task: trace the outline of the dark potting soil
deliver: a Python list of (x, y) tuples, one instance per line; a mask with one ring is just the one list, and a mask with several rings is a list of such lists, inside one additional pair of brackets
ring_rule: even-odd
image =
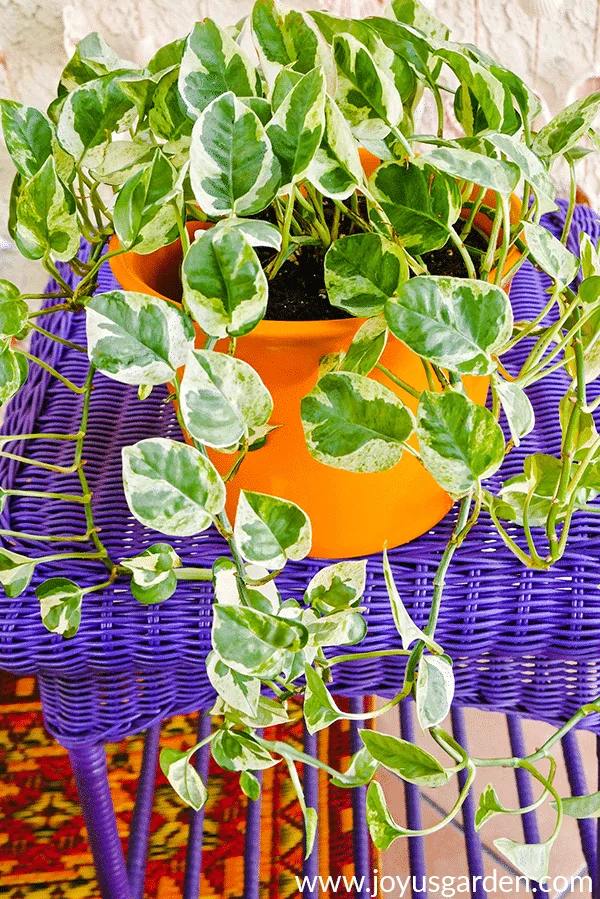
[[(351, 317), (348, 313), (330, 305), (324, 281), (324, 261), (325, 251), (322, 247), (306, 246), (299, 249), (282, 267), (274, 279), (269, 282), (269, 295), (266, 318), (270, 320), (299, 321), (332, 320)], [(430, 274), (466, 278), (468, 274), (463, 259), (454, 245), (449, 243), (442, 249), (427, 253), (422, 256)], [(487, 238), (473, 229), (467, 237), (467, 247), (484, 252), (487, 248)], [(263, 265), (267, 264), (273, 256), (272, 251), (258, 250)], [(480, 266), (481, 252), (470, 253), (477, 273)]]

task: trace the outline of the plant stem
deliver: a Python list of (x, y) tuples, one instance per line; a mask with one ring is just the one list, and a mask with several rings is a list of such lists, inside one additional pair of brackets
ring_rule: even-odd
[(23, 356), (32, 362), (38, 365), (62, 383), (76, 394), (80, 394), (84, 393), (85, 388), (75, 384), (61, 374), (55, 369), (42, 360), (19, 347), (15, 347), (14, 352)]
[(33, 490), (10, 489), (2, 489), (1, 493), (6, 496), (14, 496), (61, 500), (66, 502), (70, 502), (82, 504), (86, 502), (85, 497), (70, 494), (66, 494)]
[(87, 348), (63, 338), (51, 332), (32, 322), (30, 325), (31, 329), (53, 341), (76, 351), (87, 354)]
[(569, 162), (570, 184), (569, 201), (567, 212), (560, 240), (566, 246), (569, 237), (576, 201), (576, 173), (574, 160), (570, 159)]
[(500, 285), (508, 256), (510, 244), (510, 210), (507, 196), (497, 193), (497, 200), (501, 207), (503, 223), (502, 230), (502, 243), (500, 253), (498, 258), (494, 282), (496, 285)]
[(296, 194), (295, 186), (292, 185), (286, 203), (284, 220), (282, 230), (282, 242), (280, 250), (271, 267), (269, 273), (269, 279), (271, 280), (275, 277), (281, 266), (287, 258), (290, 236), (290, 230), (293, 216)]
[(410, 656), (410, 650), (390, 649), (388, 650), (380, 650), (368, 652), (363, 652), (346, 654), (333, 657), (327, 660), (328, 667), (341, 663), (374, 658), (401, 656)]
[(462, 258), (468, 273), (468, 277), (475, 280), (477, 279), (477, 274), (472, 260), (463, 242), (453, 227), (451, 225), (448, 230), (450, 238), (458, 250)]
[(436, 572), (433, 583), (434, 587), (431, 606), (428, 621), (423, 632), (430, 637), (434, 636), (439, 614), (446, 575), (452, 558), (470, 529), (475, 523), (476, 519), (472, 521), (468, 530), (466, 527), (472, 499), (472, 491), (462, 499), (456, 524), (452, 535), (444, 551)]
[(406, 382), (401, 379), (380, 363), (377, 363), (376, 368), (392, 381), (395, 385), (399, 387), (407, 393), (417, 399), (420, 399), (421, 393), (412, 387)]
[(212, 578), (212, 569), (208, 568), (186, 567), (174, 569), (174, 573), (178, 581), (179, 580), (185, 580), (210, 581)]

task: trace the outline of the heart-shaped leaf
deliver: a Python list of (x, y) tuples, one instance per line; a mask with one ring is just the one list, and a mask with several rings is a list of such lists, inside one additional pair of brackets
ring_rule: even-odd
[(40, 602), (40, 608), (42, 620), (45, 626), (50, 632), (62, 635), (65, 638), (72, 638), (77, 632), (80, 626), (83, 591), (75, 582), (63, 577), (55, 577), (42, 582), (36, 589), (36, 595)]
[(321, 143), (325, 126), (325, 108), (326, 88), (323, 70), (317, 67), (304, 75), (287, 95), (275, 113), (266, 130), (274, 151), (280, 163), (282, 175), (280, 193), (288, 193), (292, 184), (304, 177)]
[(261, 788), (259, 780), (249, 771), (242, 771), (240, 774), (240, 787), (243, 793), (250, 799), (256, 802), (260, 798)]
[(137, 600), (145, 604), (152, 604), (166, 600), (175, 592), (177, 585), (177, 579), (174, 573), (174, 569), (181, 566), (180, 558), (170, 545), (159, 543), (152, 546), (135, 557), (122, 560), (121, 566), (132, 573), (131, 589), (132, 593)]
[(16, 238), (21, 252), (28, 258), (36, 260), (48, 256), (57, 261), (67, 261), (73, 258), (79, 250), (80, 238), (73, 195), (65, 188), (57, 175), (54, 158), (50, 156), (36, 174), (21, 187), (16, 206)]
[(358, 612), (347, 609), (343, 609), (329, 614), (307, 625), (311, 644), (321, 647), (356, 645), (364, 639), (367, 631), (367, 625), (362, 615)]
[(312, 539), (311, 524), (305, 512), (293, 502), (264, 494), (242, 490), (240, 494), (236, 515), (234, 532), (236, 542), (244, 558), (249, 561), (258, 563), (269, 569), (277, 569), (283, 567), (287, 559), (298, 561), (306, 556), (310, 550)]
[(0, 278), (0, 335), (7, 337), (12, 337), (17, 335), (26, 327), (29, 311), (26, 301), (20, 298), (21, 295), (19, 289), (12, 283)]
[(205, 804), (207, 797), (207, 792), (203, 782), (190, 760), (190, 753), (171, 748), (164, 748), (160, 754), (160, 766), (163, 773), (167, 778), (170, 784), (180, 798), (195, 811), (199, 811)]
[(368, 375), (378, 362), (386, 346), (388, 333), (387, 324), (383, 316), (378, 316), (369, 319), (360, 326), (342, 360), (340, 367), (342, 371), (354, 372), (364, 375)]
[(366, 806), (366, 813), (370, 836), (377, 849), (384, 852), (397, 838), (408, 835), (406, 830), (398, 826), (390, 814), (381, 785), (376, 781), (372, 781), (367, 791)]
[(548, 878), (549, 858), (552, 845), (552, 841), (541, 843), (522, 844), (507, 838), (499, 838), (494, 840), (494, 846), (526, 877), (531, 881), (538, 882)]
[(192, 315), (206, 333), (213, 337), (242, 336), (250, 332), (264, 316), (267, 307), (268, 289), (267, 281), (258, 256), (241, 231), (234, 228), (214, 228), (204, 232), (193, 244), (185, 257), (182, 273), (184, 295)]
[(190, 115), (195, 118), (214, 100), (229, 91), (240, 97), (261, 96), (262, 92), (260, 80), (257, 70), (238, 45), (224, 30), (212, 20), (207, 18), (202, 22), (197, 22), (187, 40), (179, 77), (179, 91)]
[(358, 40), (350, 34), (337, 34), (333, 41), (333, 50), (338, 72), (338, 88), (335, 99), (345, 118), (350, 125), (357, 140), (374, 140), (386, 138), (391, 129), (399, 125), (402, 119), (403, 109), (401, 97), (393, 81), (379, 68), (369, 50)]
[(454, 392), (436, 393), (424, 391), (421, 396), (417, 414), (417, 433), (422, 460), (427, 468), (440, 485), (453, 496), (458, 497), (468, 493), (481, 479), (491, 476), (503, 463), (505, 446), (502, 430), (489, 410), (476, 404), (463, 394)]
[(417, 714), (420, 725), (424, 731), (442, 722), (449, 713), (454, 693), (454, 676), (452, 666), (447, 657), (443, 656), (423, 655), (419, 667), (415, 698)]
[(504, 194), (508, 194), (515, 190), (520, 177), (520, 169), (513, 163), (499, 160), (459, 147), (439, 147), (418, 159), (416, 164), (423, 165), (428, 165), (453, 177), (462, 179)]
[(120, 88), (117, 75), (113, 73), (85, 83), (68, 94), (61, 111), (57, 127), (57, 136), (60, 144), (79, 164), (83, 163), (92, 167), (96, 161), (102, 158), (102, 150), (113, 133), (125, 130), (131, 125), (135, 117), (135, 110), (133, 102)]
[(405, 442), (413, 431), (413, 419), (410, 412), (393, 392), (383, 385), (362, 375), (346, 372), (326, 374), (301, 402), (301, 415), (308, 449), (312, 456), (325, 464), (350, 471), (371, 472), (387, 470), (397, 464), (402, 455)]
[(237, 98), (231, 91), (219, 96), (204, 109), (193, 128), (190, 152), (190, 173), (193, 192), (200, 206), (206, 214), (216, 216), (229, 215), (253, 215), (265, 208), (276, 194), (280, 180), (280, 168), (262, 123), (254, 111)]
[(364, 174), (358, 150), (358, 145), (346, 120), (334, 100), (327, 94), (325, 105), (325, 128), (321, 142), (307, 171), (307, 179), (325, 196), (335, 199), (344, 200), (353, 194), (357, 187), (362, 186), (364, 181)]
[(475, 828), (478, 832), (485, 822), (496, 815), (505, 811), (500, 802), (493, 786), (489, 783), (479, 796), (479, 804), (475, 816)]
[(149, 163), (156, 152), (156, 148), (150, 137), (149, 132), (144, 132), (136, 135), (132, 140), (119, 140), (106, 144), (102, 158), (96, 161), (92, 173), (93, 177), (101, 183), (116, 186), (122, 185), (133, 175)]
[(319, 612), (325, 614), (342, 609), (348, 609), (358, 604), (364, 592), (366, 581), (366, 560), (340, 562), (323, 568), (311, 579), (305, 593), (305, 598), (308, 603)]
[[(600, 791), (586, 796), (571, 796), (561, 799), (562, 812), (566, 815), (578, 819), (600, 818)], [(553, 807), (556, 807), (556, 803), (552, 802)]]
[(283, 659), (286, 653), (295, 653), (302, 649), (308, 641), (308, 631), (301, 623), (291, 621), (254, 609), (241, 606), (223, 605), (219, 603), (214, 606), (214, 613), (212, 635), (212, 644), (220, 659), (233, 669), (242, 674), (266, 679), (274, 677), (281, 672)]
[(533, 430), (535, 423), (535, 414), (531, 403), (526, 393), (517, 383), (508, 382), (496, 377), (494, 383), (500, 399), (515, 446), (519, 446), (522, 439)]
[(180, 393), (181, 409), (186, 428), (193, 437), (205, 445), (222, 449), (235, 447), (255, 429), (267, 423), (273, 408), (272, 398), (257, 372), (244, 361), (218, 352), (197, 350), (189, 353)]
[(223, 510), (225, 501), (225, 487), (218, 473), (210, 461), (194, 448), (166, 438), (149, 438), (123, 448), (123, 480), (126, 498), (133, 516), (144, 525), (162, 533), (182, 537), (198, 534), (210, 526), (214, 517)]
[(371, 781), (378, 767), (378, 763), (373, 758), (364, 745), (352, 757), (350, 765), (344, 774), (340, 774), (331, 778), (332, 785), (341, 788), (353, 788), (365, 785)]
[(278, 763), (265, 748), (253, 739), (251, 735), (235, 730), (222, 729), (217, 734), (211, 745), (211, 749), (213, 757), (219, 766), (226, 771), (263, 770), (272, 767)]
[(194, 338), (194, 329), (188, 317), (182, 314), (178, 307), (157, 297), (138, 293), (116, 290), (94, 296), (86, 307), (86, 318), (88, 351), (91, 362), (106, 375), (122, 383), (137, 385), (157, 385), (173, 380), (176, 370), (185, 363)]
[(595, 92), (573, 102), (552, 119), (535, 137), (532, 148), (537, 155), (551, 160), (575, 146), (592, 125), (600, 107), (600, 92)]
[(407, 741), (388, 735), (370, 730), (362, 729), (360, 734), (364, 744), (373, 758), (386, 768), (399, 776), (405, 781), (425, 787), (438, 787), (447, 783), (450, 775), (434, 757), (418, 746)]
[(444, 368), (465, 374), (488, 374), (496, 368), (496, 363), (491, 356), (500, 351), (511, 335), (513, 323), (512, 309), (507, 296), (499, 287), (483, 281), (433, 276), (421, 276), (411, 279), (400, 286), (398, 294), (387, 302), (385, 312), (390, 329), (395, 336), (420, 356)]
[(363, 233), (342, 237), (332, 243), (325, 257), (325, 282), (331, 304), (354, 315), (367, 317), (379, 314), (383, 311), (386, 301), (396, 293), (400, 285), (408, 279), (409, 271), (405, 254), (401, 247), (376, 233)]
[(2, 406), (18, 392), (23, 383), (22, 372), (19, 362), (19, 358), (9, 344), (0, 345), (0, 406)]
[(576, 276), (580, 266), (580, 261), (553, 235), (545, 228), (533, 222), (523, 222), (524, 236), (531, 256), (536, 264), (554, 280), (562, 286), (570, 284)]
[(518, 165), (524, 178), (532, 187), (538, 202), (538, 210), (541, 214), (553, 211), (557, 208), (555, 201), (556, 188), (548, 171), (538, 156), (530, 150), (524, 142), (515, 136), (501, 133), (491, 134), (486, 133), (485, 139), (495, 147), (510, 161)]
[(148, 123), (153, 134), (161, 140), (174, 142), (182, 138), (190, 138), (195, 120), (189, 116), (180, 95), (178, 83), (179, 67), (168, 71), (160, 77), (153, 93), (151, 105), (148, 114)]
[(1, 121), (6, 147), (17, 170), (26, 178), (32, 178), (41, 168), (53, 151), (54, 130), (50, 121), (43, 113), (33, 107), (29, 107), (12, 100), (0, 100)]
[(114, 209), (114, 224), (116, 233), (123, 247), (127, 249), (134, 249), (137, 254), (149, 254), (174, 241), (178, 234), (178, 216), (183, 214), (183, 191), (178, 172), (162, 152), (156, 149), (152, 161), (126, 181), (117, 196)]
[(30, 582), (35, 568), (35, 561), (25, 556), (3, 548), (0, 551), (0, 582), (6, 595), (10, 598), (16, 598), (26, 589)]
[(345, 716), (338, 708), (319, 674), (311, 666), (305, 665), (306, 686), (303, 709), (307, 729), (309, 733), (313, 734), (329, 726)]
[(231, 707), (253, 718), (257, 715), (260, 695), (260, 680), (255, 677), (249, 677), (231, 668), (220, 659), (215, 651), (208, 654), (206, 662), (206, 669), (208, 677), (217, 694)]
[(136, 65), (129, 61), (121, 59), (98, 32), (92, 32), (77, 43), (74, 54), (63, 70), (60, 81), (60, 86), (70, 92), (82, 85), (99, 77), (123, 69), (137, 69)]

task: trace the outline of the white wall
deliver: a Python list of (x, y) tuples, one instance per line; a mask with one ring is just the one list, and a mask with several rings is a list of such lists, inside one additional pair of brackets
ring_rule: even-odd
[[(123, 57), (144, 62), (159, 44), (186, 33), (197, 19), (210, 15), (225, 24), (235, 22), (249, 10), (250, 0), (95, 0), (0, 0), (0, 95), (43, 106), (51, 99), (62, 67), (75, 42), (91, 30), (99, 30)], [(524, 76), (541, 95), (551, 113), (582, 91), (585, 80), (600, 75), (600, 0), (512, 0), (426, 0), (433, 11), (450, 25), (456, 39), (473, 41)], [(343, 15), (353, 15), (382, 9), (383, 0), (301, 0), (294, 5), (324, 7)], [(13, 168), (0, 147), (0, 238), (5, 237), (6, 198)], [(594, 161), (582, 163), (580, 182), (583, 187), (600, 206), (600, 165)]]

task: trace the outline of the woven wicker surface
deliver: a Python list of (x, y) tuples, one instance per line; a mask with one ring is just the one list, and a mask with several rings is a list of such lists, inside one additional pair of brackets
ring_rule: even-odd
[[(44, 630), (33, 590), (41, 578), (65, 574), (84, 586), (98, 581), (104, 569), (95, 562), (71, 563), (59, 569), (56, 563), (39, 566), (30, 589), (18, 599), (0, 598), (0, 666), (18, 674), (38, 673), (47, 725), (65, 746), (97, 739), (114, 740), (136, 732), (158, 718), (208, 706), (214, 698), (202, 664), (210, 645), (211, 585), (183, 582), (169, 601), (152, 607), (138, 604), (124, 584), (86, 596), (80, 632), (67, 641)], [(600, 515), (577, 514), (566, 557), (548, 573), (529, 571), (504, 547), (486, 515), (454, 558), (448, 577), (439, 623), (438, 637), (457, 664), (457, 701), (554, 721), (566, 717), (599, 691), (600, 621)], [(182, 439), (164, 389), (157, 389), (142, 403), (134, 391), (97, 373), (84, 454), (87, 475), (94, 492), (94, 511), (105, 543), (114, 559), (130, 556), (161, 538), (132, 520), (122, 494), (120, 448), (150, 435), (165, 435)], [(33, 365), (27, 385), (9, 406), (3, 433), (75, 432), (79, 427), (80, 399)], [(453, 511), (433, 531), (389, 554), (399, 590), (417, 623), (423, 625), (429, 609), (433, 574), (454, 522)], [(517, 472), (526, 453), (559, 451), (558, 402), (569, 382), (560, 372), (530, 390), (537, 420), (536, 431), (510, 454), (496, 482)], [(12, 497), (1, 516), (1, 527), (26, 532), (66, 535), (86, 532), (82, 508), (72, 504)], [(349, 695), (392, 694), (402, 675), (402, 663), (393, 658), (336, 666), (335, 693)], [(360, 650), (399, 647), (384, 586), (380, 554), (369, 558), (366, 601), (369, 630)], [(78, 479), (1, 458), (0, 482), (5, 487), (78, 492)], [(511, 298), (517, 319), (535, 315), (546, 301), (544, 277), (526, 264), (512, 283)], [(87, 365), (83, 355), (34, 336), (33, 350), (77, 383), (82, 383)], [(209, 532), (193, 539), (171, 541), (186, 565), (208, 565), (227, 548), (217, 533)], [(283, 595), (298, 597), (321, 564), (317, 559), (288, 564), (278, 582)], [(68, 466), (73, 445), (36, 441), (9, 445), (10, 451)], [(84, 316), (49, 315), (43, 324), (75, 342), (85, 342)], [(600, 234), (600, 221), (588, 208), (578, 207), (571, 236), (573, 249), (582, 227), (596, 240)], [(5, 537), (5, 545), (13, 550), (47, 554), (49, 544)], [(116, 286), (107, 265), (101, 272), (100, 290)], [(545, 221), (555, 231), (560, 230), (565, 207)], [(527, 350), (519, 348), (512, 361), (516, 366)], [(600, 721), (588, 719), (587, 724), (600, 729)]]

